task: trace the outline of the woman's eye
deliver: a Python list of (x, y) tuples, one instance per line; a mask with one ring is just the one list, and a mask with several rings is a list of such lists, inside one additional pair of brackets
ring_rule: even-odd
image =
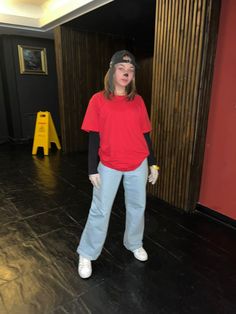
[(118, 67), (117, 69), (121, 72), (124, 73), (125, 72), (130, 73), (134, 73), (134, 69), (126, 69), (122, 67)]

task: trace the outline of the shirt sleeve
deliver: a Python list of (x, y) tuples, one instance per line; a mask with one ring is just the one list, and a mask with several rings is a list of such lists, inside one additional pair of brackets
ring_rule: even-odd
[(88, 158), (88, 173), (89, 175), (98, 173), (97, 166), (98, 166), (99, 158), (98, 154), (100, 143), (100, 139), (99, 134), (100, 133), (91, 131), (90, 133), (89, 131), (89, 139)]
[(81, 128), (83, 130), (88, 132), (92, 131), (97, 132), (99, 132), (99, 121), (98, 104), (98, 100), (95, 94), (90, 100), (87, 108)]
[(149, 166), (156, 165), (157, 161), (154, 155), (153, 149), (152, 147), (152, 143), (149, 132), (148, 133), (144, 133), (144, 137), (148, 146), (149, 150), (148, 163)]
[(143, 97), (139, 97), (141, 98), (141, 113), (140, 117), (141, 129), (143, 133), (146, 133), (151, 131), (151, 124), (147, 111), (145, 104), (142, 98)]

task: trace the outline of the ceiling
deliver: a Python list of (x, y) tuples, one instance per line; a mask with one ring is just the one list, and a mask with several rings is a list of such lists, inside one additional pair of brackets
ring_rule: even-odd
[(0, 28), (11, 28), (28, 30), (32, 30), (40, 32), (46, 32), (70, 20), (87, 13), (114, 0), (0, 0)]
[(155, 12), (156, 0), (76, 0), (72, 1), (68, 0), (0, 0), (0, 33), (37, 36), (44, 37), (53, 37), (53, 29), (57, 26), (63, 24), (67, 24), (80, 30), (96, 32), (110, 33), (135, 39), (139, 41), (144, 46), (149, 46), (152, 51), (153, 47), (155, 22)]
[(139, 46), (145, 46), (142, 48), (153, 51), (154, 38), (155, 32), (156, 0), (116, 0), (105, 5), (67, 23), (68, 24), (78, 29), (86, 31), (107, 33), (114, 34), (124, 37), (128, 37), (137, 40)]
[(45, 3), (46, 2), (48, 2), (48, 0), (12, 0), (7, 2), (10, 2), (8, 3), (17, 4), (33, 4), (39, 6)]
[(4, 1), (9, 4), (7, 5), (13, 5), (20, 4), (18, 5), (27, 4), (33, 4), (39, 6), (45, 3), (46, 2), (48, 2), (48, 0), (8, 0), (10, 1)]

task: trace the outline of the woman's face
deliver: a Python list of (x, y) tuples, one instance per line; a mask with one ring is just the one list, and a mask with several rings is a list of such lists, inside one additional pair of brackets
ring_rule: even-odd
[(116, 88), (124, 88), (129, 85), (129, 83), (133, 80), (135, 73), (135, 67), (130, 63), (119, 63), (115, 65), (114, 80), (115, 89)]

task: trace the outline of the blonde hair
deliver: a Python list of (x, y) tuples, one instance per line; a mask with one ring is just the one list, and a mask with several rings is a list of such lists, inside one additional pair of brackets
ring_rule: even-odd
[[(115, 67), (113, 65), (107, 72), (104, 78), (104, 95), (107, 99), (111, 100), (114, 95), (114, 91), (115, 89), (113, 80), (113, 76), (115, 71)], [(135, 82), (135, 75), (132, 80), (126, 88), (126, 96), (128, 100), (133, 100), (136, 94), (137, 94)]]

